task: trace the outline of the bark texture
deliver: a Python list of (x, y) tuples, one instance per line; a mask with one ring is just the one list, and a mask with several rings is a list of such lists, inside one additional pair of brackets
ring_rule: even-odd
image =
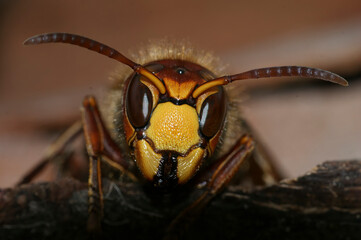
[[(344, 239), (360, 239), (361, 233), (361, 161), (334, 161), (324, 163), (299, 178), (282, 181), (278, 184), (257, 189), (247, 190), (232, 186), (228, 188), (211, 202), (204, 211), (190, 226), (183, 234), (185, 239)], [(72, 179), (65, 179), (57, 182), (43, 183), (25, 185), (18, 188), (0, 190), (0, 239), (89, 239), (86, 231), (87, 211), (87, 185)], [(125, 183), (104, 180), (105, 206), (102, 239), (162, 239), (169, 224), (180, 211), (200, 194), (196, 190), (189, 194), (185, 192), (167, 195), (150, 193), (147, 189), (136, 183)]]

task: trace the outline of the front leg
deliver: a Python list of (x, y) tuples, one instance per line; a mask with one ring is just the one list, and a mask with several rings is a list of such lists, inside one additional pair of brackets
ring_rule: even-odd
[(179, 214), (171, 223), (167, 231), (165, 239), (180, 239), (182, 234), (197, 217), (208, 203), (224, 189), (241, 166), (252, 152), (254, 148), (254, 143), (252, 138), (247, 134), (239, 139), (229, 152), (201, 172), (200, 178), (197, 179), (196, 185), (200, 186), (204, 189), (202, 195), (197, 199), (188, 207)]
[(104, 160), (112, 166), (127, 174), (130, 178), (135, 179), (135, 177), (128, 171), (129, 163), (124, 158), (119, 148), (110, 136), (110, 135), (106, 129), (100, 114), (95, 98), (91, 96), (87, 96), (83, 102), (82, 115), (83, 127), (87, 150), (89, 157), (89, 171), (88, 190), (89, 204), (88, 208), (89, 214), (87, 227), (89, 232), (100, 232), (101, 228), (100, 225), (103, 214), (103, 197), (101, 173), (101, 160)]

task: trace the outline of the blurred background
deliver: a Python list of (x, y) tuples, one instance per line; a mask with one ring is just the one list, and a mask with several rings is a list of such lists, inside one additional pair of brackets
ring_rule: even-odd
[(76, 47), (57, 44), (25, 47), (21, 43), (30, 36), (46, 32), (68, 32), (87, 36), (113, 47), (126, 55), (131, 50), (135, 50), (150, 39), (169, 37), (189, 40), (196, 46), (213, 51), (226, 64), (228, 73), (233, 74), (255, 68), (282, 65), (303, 65), (323, 68), (340, 74), (350, 80), (350, 87), (346, 88), (321, 81), (294, 79), (247, 81), (238, 84), (247, 88), (247, 98), (241, 107), (244, 115), (276, 158), (277, 162), (289, 177), (295, 177), (306, 172), (325, 160), (345, 160), (361, 158), (361, 50), (361, 0), (333, 0), (271, 1), (267, 0), (251, 1), (192, 1), (188, 0), (178, 1), (161, 0), (145, 1), (124, 0), (112, 1), (55, 1), (37, 0), (31, 1), (1, 0), (0, 6), (0, 187), (10, 187), (41, 158), (47, 146), (70, 124), (80, 117), (79, 107), (85, 94), (103, 95), (109, 82), (107, 77), (119, 63), (89, 51)]

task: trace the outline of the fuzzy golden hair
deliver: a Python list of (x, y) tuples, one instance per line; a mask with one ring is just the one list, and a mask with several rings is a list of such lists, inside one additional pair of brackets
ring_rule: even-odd
[(213, 53), (208, 51), (200, 50), (192, 45), (189, 41), (185, 40), (180, 41), (172, 40), (166, 38), (156, 41), (152, 40), (146, 45), (140, 48), (140, 49), (137, 53), (130, 55), (137, 63), (144, 64), (152, 61), (166, 59), (174, 59), (183, 60), (195, 63), (204, 67), (212, 71), (214, 74), (219, 75), (223, 74), (224, 69), (224, 65), (220, 64), (220, 60), (216, 57), (215, 57)]

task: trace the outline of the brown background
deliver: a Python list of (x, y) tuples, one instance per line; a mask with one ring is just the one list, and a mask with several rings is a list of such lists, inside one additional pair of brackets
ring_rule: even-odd
[(361, 64), (361, 4), (360, 0), (328, 1), (315, 0), (299, 1), (192, 1), (188, 0), (178, 1), (39, 1), (1, 1), (0, 6), (0, 153), (0, 187), (10, 186), (39, 159), (46, 147), (63, 128), (79, 116), (79, 107), (84, 94), (102, 95), (107, 85), (107, 76), (118, 64), (112, 60), (72, 46), (48, 45), (29, 47), (22, 46), (23, 40), (32, 35), (47, 32), (61, 31), (81, 34), (105, 43), (126, 54), (151, 39), (167, 37), (187, 39), (204, 49), (214, 51), (228, 66), (229, 73), (236, 73), (258, 67), (281, 65), (307, 65), (326, 68), (348, 77), (351, 81), (351, 87), (347, 88), (298, 80), (245, 82), (239, 85), (249, 85), (248, 99), (243, 106), (245, 116), (258, 132), (289, 176), (296, 176), (325, 160), (361, 158), (361, 107), (361, 84), (357, 80)]

